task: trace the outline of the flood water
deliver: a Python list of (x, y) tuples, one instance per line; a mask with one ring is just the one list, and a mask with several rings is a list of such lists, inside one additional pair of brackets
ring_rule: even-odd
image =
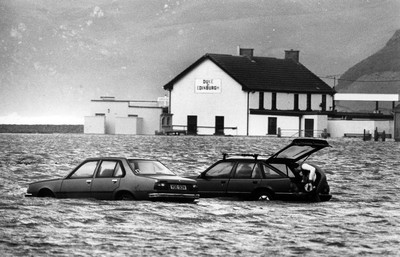
[(84, 199), (49, 199), (24, 197), (28, 183), (39, 180), (63, 177), (85, 158), (97, 156), (120, 156), (158, 158), (179, 176), (199, 173), (221, 157), (222, 152), (241, 152), (271, 154), (290, 142), (288, 138), (249, 137), (155, 136), (126, 136), (67, 134), (0, 134), (0, 256), (225, 256), (400, 256), (400, 143), (392, 141), (380, 142), (364, 142), (360, 139), (327, 139), (332, 146), (317, 153), (310, 160), (325, 169), (333, 197), (330, 202), (314, 203), (240, 201), (217, 199), (202, 199), (196, 204), (185, 204), (138, 201), (127, 202)]

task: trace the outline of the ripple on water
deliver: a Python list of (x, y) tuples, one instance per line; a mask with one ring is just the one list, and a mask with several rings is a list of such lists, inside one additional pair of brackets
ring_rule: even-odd
[(317, 153), (309, 160), (325, 169), (333, 195), (331, 202), (321, 203), (263, 202), (236, 201), (215, 199), (201, 199), (198, 204), (180, 204), (139, 201), (135, 202), (107, 201), (75, 199), (56, 199), (24, 198), (28, 183), (37, 180), (63, 177), (86, 157), (120, 155), (159, 159), (178, 174), (198, 174), (221, 157), (221, 152), (260, 152), (264, 154), (273, 153), (288, 143), (290, 139), (281, 138), (223, 137), (193, 137), (72, 135), (0, 134), (0, 192), (2, 196), (0, 200), (0, 248), (4, 256), (42, 256), (55, 255), (68, 256), (72, 255), (91, 256), (105, 255), (130, 256), (134, 255), (205, 256), (263, 256), (267, 255), (280, 256), (304, 255), (309, 256), (356, 256), (360, 255), (375, 256), (397, 256), (400, 242), (400, 214), (398, 201), (400, 192), (398, 161), (400, 146), (394, 142), (365, 142), (358, 140), (330, 139), (330, 143), (333, 147)]

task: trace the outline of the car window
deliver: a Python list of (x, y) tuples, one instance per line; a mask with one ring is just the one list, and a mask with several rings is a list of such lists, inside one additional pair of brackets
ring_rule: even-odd
[[(283, 173), (287, 175), (287, 176), (292, 178), (295, 177), (295, 176), (292, 171), (288, 168), (286, 164), (274, 163), (270, 165), (274, 167)], [(265, 164), (264, 167), (266, 166)]]
[(278, 154), (275, 158), (282, 158), (295, 159), (301, 156), (302, 155), (312, 152), (315, 148), (312, 146), (304, 145), (292, 145)]
[(97, 165), (97, 161), (89, 161), (91, 162), (87, 162), (80, 166), (70, 177), (71, 178), (88, 178), (93, 177), (93, 175)]
[(238, 163), (234, 177), (234, 178), (243, 179), (248, 179), (252, 178), (253, 168), (254, 170), (255, 163), (243, 162), (242, 163)]
[(252, 172), (252, 176), (250, 177), (253, 179), (259, 179), (263, 178), (262, 171), (260, 165), (257, 164), (254, 168)]
[(103, 161), (100, 166), (97, 175), (97, 177), (121, 177), (123, 174), (120, 162), (116, 161)]
[(159, 161), (145, 160), (129, 160), (129, 163), (131, 167), (135, 174), (140, 175), (176, 175), (171, 171)]
[(229, 177), (234, 164), (234, 162), (221, 162), (212, 167), (211, 169), (206, 172), (206, 177), (227, 178)]
[(120, 162), (118, 162), (115, 169), (114, 176), (115, 177), (123, 177), (124, 175), (124, 170), (123, 170)]
[(270, 167), (264, 164), (263, 167), (264, 173), (266, 178), (275, 178), (282, 177), (282, 175), (281, 175), (274, 170)]

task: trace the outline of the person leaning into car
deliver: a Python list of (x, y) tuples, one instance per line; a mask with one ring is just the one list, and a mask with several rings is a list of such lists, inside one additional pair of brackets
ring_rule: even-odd
[(308, 171), (308, 176), (303, 172), (302, 171), (303, 177), (303, 178), (302, 182), (306, 183), (304, 187), (304, 188), (307, 192), (311, 192), (314, 188), (313, 183), (315, 182), (316, 178), (316, 169), (312, 166), (306, 163), (303, 163), (301, 166), (301, 170), (304, 171)]

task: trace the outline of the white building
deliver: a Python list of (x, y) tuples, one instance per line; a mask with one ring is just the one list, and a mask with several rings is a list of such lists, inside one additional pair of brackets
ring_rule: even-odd
[(375, 102), (375, 110), (368, 112), (334, 112), (329, 115), (328, 126), (328, 130), (331, 137), (341, 137), (346, 136), (351, 137), (355, 135), (360, 135), (364, 133), (364, 131), (369, 134), (373, 135), (375, 131), (381, 132), (385, 131), (387, 136), (392, 136), (394, 133), (394, 122), (392, 114), (385, 114), (380, 110), (379, 105), (381, 103), (392, 103), (393, 108), (394, 110), (395, 104), (399, 102), (399, 94), (385, 94), (363, 93), (336, 93), (334, 97), (335, 101), (367, 102)]
[(305, 67), (299, 61), (299, 51), (285, 51), (285, 58), (281, 59), (265, 57), (253, 57), (253, 49), (239, 49), (238, 55), (206, 54), (199, 59), (165, 85), (164, 89), (169, 90), (169, 111), (172, 116), (172, 129), (177, 130), (185, 129), (190, 134), (200, 134), (253, 135), (258, 136), (263, 135), (304, 136), (318, 137), (328, 126), (328, 115), (333, 109), (333, 100), (334, 90)]
[(112, 134), (153, 135), (162, 128), (160, 126), (164, 107), (162, 103), (158, 101), (146, 101), (124, 100), (117, 100), (113, 97), (101, 97), (101, 100), (91, 100), (91, 116), (86, 116), (84, 124), (84, 133), (95, 134)]

